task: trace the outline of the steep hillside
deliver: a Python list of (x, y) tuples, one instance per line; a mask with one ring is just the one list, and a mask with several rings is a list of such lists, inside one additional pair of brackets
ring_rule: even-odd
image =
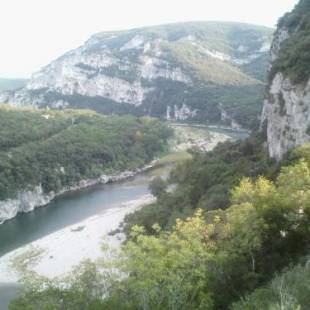
[(69, 107), (88, 108), (107, 113), (132, 113), (136, 115), (148, 115), (177, 120), (193, 120), (203, 122), (223, 122), (231, 125), (232, 119), (248, 128), (254, 126), (261, 107), (264, 79), (268, 61), (268, 52), (271, 40), (272, 29), (245, 24), (213, 22), (194, 22), (192, 23), (174, 24), (115, 32), (106, 32), (95, 34), (82, 46), (64, 55), (51, 63), (34, 75), (25, 88), (19, 91), (6, 93), (0, 96), (0, 101), (20, 105), (30, 104), (42, 107), (48, 106), (55, 108)]
[(268, 90), (267, 99), (265, 100), (262, 121), (262, 125), (267, 131), (268, 143), (270, 156), (279, 159), (290, 149), (302, 144), (310, 140), (310, 36), (310, 0), (301, 0), (291, 13), (286, 14), (280, 21), (273, 41), (271, 54), (272, 58), (272, 66), (270, 72), (270, 80)]

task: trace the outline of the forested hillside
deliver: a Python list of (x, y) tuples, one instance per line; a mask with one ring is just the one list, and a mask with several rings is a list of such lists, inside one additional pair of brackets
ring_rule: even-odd
[(77, 184), (80, 180), (97, 178), (102, 174), (109, 174), (137, 168), (142, 166), (153, 159), (156, 154), (165, 150), (167, 137), (171, 134), (170, 130), (158, 121), (150, 118), (118, 117), (107, 117), (88, 111), (68, 110), (64, 111), (36, 110), (19, 110), (0, 107), (0, 200), (5, 200), (9, 198), (15, 198), (20, 191), (31, 190), (40, 185), (45, 193), (56, 192), (65, 187)]
[(273, 64), (272, 70), (270, 78), (273, 78), (277, 72), (282, 72), (291, 79), (292, 82), (297, 83), (307, 83), (310, 75), (310, 55), (309, 51), (310, 45), (310, 2), (307, 0), (302, 0), (292, 12), (288, 13), (281, 18), (279, 22), (279, 28), (287, 30), (288, 34), (288, 38), (284, 42), (277, 58)]

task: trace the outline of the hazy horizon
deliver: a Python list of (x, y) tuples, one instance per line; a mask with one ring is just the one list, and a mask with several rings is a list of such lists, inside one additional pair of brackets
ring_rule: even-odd
[(121, 0), (107, 1), (98, 0), (78, 1), (69, 0), (63, 1), (59, 0), (49, 1), (30, 0), (23, 2), (16, 0), (2, 2), (0, 7), (3, 15), (0, 21), (0, 31), (3, 47), (0, 53), (0, 78), (29, 78), (31, 74), (66, 52), (81, 45), (93, 34), (104, 31), (114, 31), (182, 22), (201, 21), (217, 21), (249, 23), (269, 27), (274, 27), (278, 19), (286, 12), (292, 9), (298, 0), (276, 0), (270, 1), (264, 0), (253, 2), (242, 0), (229, 1), (225, 0), (219, 0), (213, 3), (202, 0), (195, 0), (179, 2), (159, 0), (155, 2), (151, 1), (134, 0), (127, 2)]

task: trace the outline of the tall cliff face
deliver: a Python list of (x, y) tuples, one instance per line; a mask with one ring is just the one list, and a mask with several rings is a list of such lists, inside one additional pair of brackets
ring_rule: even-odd
[(72, 107), (84, 107), (107, 113), (131, 113), (140, 115), (144, 114), (179, 120), (189, 119), (214, 122), (221, 120), (221, 110), (223, 109), (239, 122), (247, 126), (246, 109), (256, 117), (259, 110), (260, 95), (263, 88), (264, 73), (268, 63), (268, 51), (271, 41), (272, 29), (244, 24), (233, 23), (201, 22), (168, 25), (117, 32), (107, 32), (94, 35), (82, 46), (64, 55), (33, 75), (26, 87), (18, 91), (5, 93), (0, 96), (0, 101), (18, 105), (30, 104), (41, 107), (49, 106), (53, 108)]
[(285, 153), (292, 148), (310, 141), (310, 0), (301, 0), (291, 13), (286, 14), (279, 22), (278, 28), (275, 34), (271, 49), (271, 56), (272, 62), (270, 70), (270, 82), (268, 87), (267, 98), (264, 103), (262, 119), (262, 125), (267, 132), (267, 137), (270, 156), (278, 160), (282, 158)]

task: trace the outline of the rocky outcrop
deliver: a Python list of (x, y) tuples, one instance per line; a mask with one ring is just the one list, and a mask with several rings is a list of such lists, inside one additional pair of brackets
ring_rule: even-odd
[[(31, 79), (23, 89), (0, 94), (0, 102), (9, 103), (17, 106), (30, 105), (41, 107), (64, 108), (68, 107), (89, 108), (106, 113), (126, 113), (145, 114), (165, 118), (169, 107), (172, 119), (181, 120), (199, 118), (202, 114), (205, 121), (220, 121), (220, 113), (217, 105), (223, 96), (227, 101), (227, 95), (221, 89), (227, 87), (254, 87), (263, 84), (256, 75), (257, 70), (252, 71), (248, 68), (257, 67), (256, 63), (267, 57), (266, 46), (270, 45), (271, 29), (251, 25), (232, 23), (209, 23), (205, 22), (168, 25), (117, 32), (105, 32), (94, 35), (82, 46), (67, 53), (49, 64), (33, 75)], [(237, 102), (239, 98), (230, 98)], [(233, 91), (238, 96), (243, 94)], [(217, 26), (221, 30), (216, 33)], [(260, 66), (262, 72), (266, 69)]]
[(9, 199), (4, 201), (0, 201), (0, 225), (6, 220), (14, 218), (18, 212), (29, 212), (38, 206), (42, 206), (45, 205), (53, 199), (51, 194), (48, 195), (43, 193), (43, 188), (39, 185), (34, 188), (33, 190), (29, 191), (25, 191), (19, 192), (15, 199)]
[(149, 169), (154, 165), (155, 161), (154, 161), (149, 164), (141, 168), (139, 168), (134, 171), (125, 171), (115, 175), (108, 175), (102, 174), (99, 178), (87, 180), (82, 180), (77, 184), (72, 186), (66, 187), (59, 191), (55, 192), (44, 193), (43, 189), (41, 185), (36, 186), (32, 190), (28, 190), (22, 191), (18, 193), (16, 198), (10, 199), (4, 201), (0, 201), (0, 225), (7, 220), (14, 218), (18, 213), (23, 212), (32, 212), (35, 208), (47, 205), (50, 202), (57, 197), (67, 192), (74, 191), (92, 186), (98, 184), (104, 184), (121, 181), (129, 178)]
[(221, 120), (223, 124), (227, 125), (234, 130), (241, 131), (245, 130), (244, 129), (230, 114), (226, 111), (222, 105), (223, 104), (219, 104), (219, 106), (221, 113)]
[(271, 61), (275, 61), (278, 57), (282, 43), (289, 38), (289, 33), (288, 29), (283, 29), (281, 28), (276, 31), (271, 47), (271, 52), (270, 50), (271, 56)]
[(197, 114), (197, 110), (191, 110), (191, 108), (185, 104), (184, 104), (180, 107), (179, 107), (176, 105), (172, 106), (174, 107), (167, 106), (166, 119), (170, 121), (184, 121), (189, 119), (193, 119), (196, 115)]
[[(310, 27), (307, 23), (310, 17), (310, 7), (309, 2), (302, 0), (300, 2), (291, 13), (287, 14), (280, 20), (278, 29), (275, 34), (271, 49), (271, 57), (272, 61), (270, 69), (270, 81), (264, 106), (261, 121), (261, 127), (267, 134), (267, 140), (270, 157), (280, 160), (286, 152), (295, 147), (310, 141), (310, 72), (306, 72), (307, 60), (300, 60), (301, 57), (305, 57), (306, 53), (302, 49), (308, 51), (308, 47), (303, 44), (304, 36), (310, 33)], [(299, 49), (295, 49), (297, 45)]]
[(280, 160), (287, 151), (295, 147), (310, 141), (310, 78), (306, 85), (293, 84), (290, 79), (284, 76), (282, 72), (276, 74), (271, 83), (269, 91), (269, 99), (266, 100), (264, 104), (263, 115), (263, 120), (266, 124), (267, 136), (270, 157)]

